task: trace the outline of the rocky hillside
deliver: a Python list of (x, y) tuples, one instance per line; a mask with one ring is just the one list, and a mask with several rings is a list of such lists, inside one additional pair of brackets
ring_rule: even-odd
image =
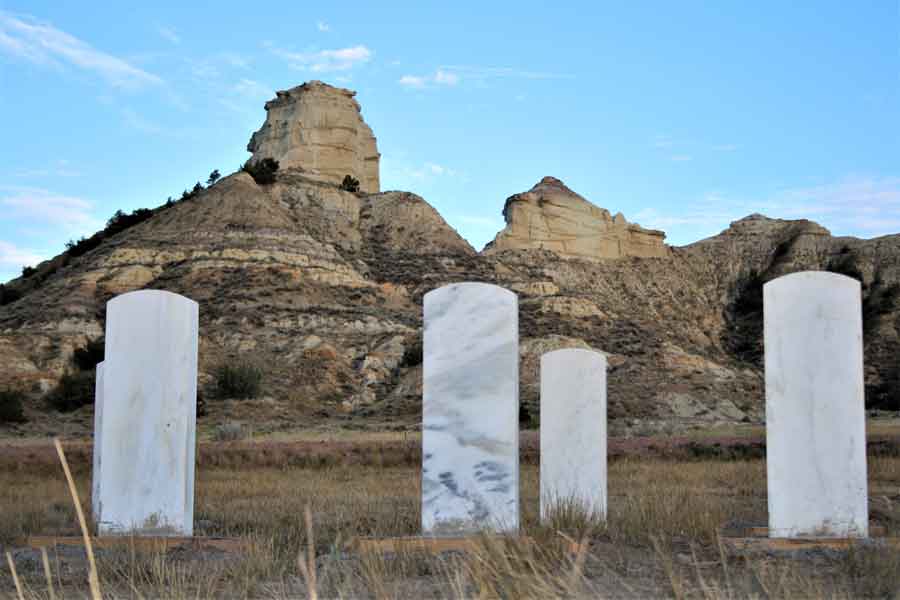
[[(139, 288), (168, 289), (199, 301), (201, 322), (200, 369), (208, 413), (200, 423), (213, 424), (239, 417), (266, 431), (290, 430), (325, 422), (378, 429), (416, 427), (421, 401), (421, 302), (427, 290), (455, 281), (486, 281), (515, 290), (520, 298), (523, 426), (539, 422), (537, 374), (540, 354), (559, 347), (591, 347), (609, 353), (609, 406), (612, 433), (642, 432), (723, 422), (760, 421), (763, 415), (761, 356), (761, 286), (766, 280), (799, 269), (826, 269), (858, 277), (864, 284), (868, 403), (897, 408), (900, 239), (897, 235), (870, 240), (834, 237), (812, 222), (771, 220), (756, 214), (736, 222), (721, 234), (686, 247), (665, 247), (661, 233), (644, 230), (595, 206), (550, 177), (506, 204), (507, 240), (479, 254), (424, 199), (407, 192), (353, 193), (298, 166), (277, 170), (274, 183), (262, 184), (240, 171), (99, 241), (96, 247), (77, 256), (62, 255), (40, 266), (31, 277), (10, 282), (0, 313), (0, 384), (25, 391), (27, 424), (0, 424), (0, 434), (47, 432), (41, 424), (62, 418), (71, 432), (90, 432), (90, 405), (64, 416), (46, 406), (46, 398), (64, 372), (76, 370), (72, 354), (103, 334), (105, 302), (116, 294)], [(213, 373), (220, 364), (257, 364), (264, 372), (262, 399), (224, 402), (210, 396)], [(602, 243), (580, 244), (578, 255), (552, 250), (558, 246), (539, 244), (519, 219), (554, 224), (534, 234), (551, 243), (594, 231)], [(539, 201), (550, 193), (556, 200), (576, 198), (576, 218), (568, 219), (566, 203)], [(619, 254), (609, 259), (603, 231), (609, 231)]]

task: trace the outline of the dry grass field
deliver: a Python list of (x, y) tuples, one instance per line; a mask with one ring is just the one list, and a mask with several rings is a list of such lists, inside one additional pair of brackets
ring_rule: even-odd
[[(617, 459), (610, 464), (608, 524), (593, 522), (574, 510), (562, 508), (550, 524), (538, 522), (538, 471), (534, 465), (523, 465), (521, 482), (523, 531), (531, 540), (481, 538), (471, 553), (414, 554), (360, 554), (347, 550), (347, 542), (358, 536), (390, 537), (415, 535), (419, 529), (419, 471), (414, 466), (326, 465), (318, 467), (202, 466), (197, 473), (196, 536), (236, 536), (249, 542), (245, 552), (231, 553), (214, 550), (171, 550), (167, 553), (140, 552), (126, 547), (96, 551), (100, 582), (105, 597), (164, 598), (246, 597), (281, 598), (313, 597), (312, 578), (319, 598), (433, 598), (675, 597), (679, 598), (800, 597), (898, 597), (900, 593), (900, 551), (863, 543), (846, 551), (810, 551), (729, 558), (718, 539), (722, 528), (766, 524), (765, 461), (755, 459), (741, 461), (640, 458)], [(0, 472), (0, 548), (11, 552), (26, 598), (51, 598), (40, 552), (21, 547), (22, 537), (35, 534), (79, 535), (78, 521), (61, 468), (52, 468)], [(900, 535), (900, 457), (874, 457), (870, 458), (871, 516), (892, 535)], [(55, 597), (89, 597), (85, 552), (77, 547), (48, 552)], [(88, 515), (90, 492), (89, 468), (76, 460), (75, 478)], [(15, 598), (15, 585), (4, 560), (0, 572), (0, 593)], [(586, 541), (583, 551), (572, 553), (568, 540)], [(304, 571), (310, 549), (315, 553), (313, 573)], [(304, 521), (306, 506), (312, 517), (312, 537)]]

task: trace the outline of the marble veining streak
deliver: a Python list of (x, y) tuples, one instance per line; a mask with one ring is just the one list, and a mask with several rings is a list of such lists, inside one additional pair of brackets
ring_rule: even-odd
[(864, 398), (861, 292), (859, 282), (846, 276), (825, 272), (799, 272), (775, 279), (764, 286), (764, 318), (769, 526), (771, 537), (868, 537), (868, 505)]
[(103, 377), (103, 404), (99, 444), (101, 455), (99, 494), (100, 515), (99, 534), (135, 533), (145, 535), (192, 535), (193, 526), (197, 367), (198, 347), (198, 304), (171, 292), (142, 290), (118, 296), (107, 303), (106, 344)]
[(462, 535), (484, 530), (515, 532), (519, 526), (519, 455), (518, 423), (519, 395), (518, 302), (515, 294), (497, 286), (479, 283), (458, 283), (433, 290), (424, 296), (424, 327), (422, 528), (426, 535)]
[(587, 349), (562, 349), (544, 354), (541, 358), (540, 394), (540, 464), (541, 518), (551, 515), (554, 506), (565, 507), (574, 504), (599, 517), (605, 518), (607, 507), (607, 410), (606, 378), (607, 364), (605, 355)]
[(104, 362), (96, 364), (95, 374), (94, 430), (92, 458), (93, 463), (92, 474), (92, 514), (95, 523), (99, 522), (100, 508), (100, 502), (99, 493), (101, 477), (100, 476), (101, 462), (100, 441), (102, 434), (103, 382), (103, 374)]

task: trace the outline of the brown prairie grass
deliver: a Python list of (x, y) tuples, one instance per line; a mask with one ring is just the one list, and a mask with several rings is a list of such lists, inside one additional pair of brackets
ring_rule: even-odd
[[(621, 459), (609, 465), (609, 516), (605, 523), (570, 509), (560, 509), (542, 524), (538, 517), (538, 470), (524, 465), (521, 480), (523, 538), (503, 539), (482, 535), (472, 553), (432, 555), (413, 552), (355, 554), (345, 544), (359, 535), (380, 538), (416, 535), (420, 527), (420, 472), (414, 467), (340, 466), (317, 468), (202, 468), (198, 471), (195, 535), (240, 537), (249, 543), (242, 554), (202, 551), (139, 552), (128, 548), (97, 551), (97, 568), (105, 597), (157, 598), (254, 597), (279, 598), (312, 597), (313, 586), (319, 598), (455, 598), (660, 597), (698, 598), (783, 597), (896, 597), (900, 590), (900, 551), (862, 545), (847, 552), (813, 552), (795, 556), (771, 555), (745, 559), (727, 557), (719, 544), (720, 527), (729, 522), (762, 525), (766, 524), (765, 461)], [(41, 555), (21, 548), (18, 539), (31, 534), (79, 535), (78, 521), (63, 475), (0, 472), (0, 550), (12, 552), (25, 598), (50, 597)], [(900, 518), (900, 458), (878, 457), (869, 459), (873, 516), (895, 536)], [(49, 563), (58, 597), (88, 597), (88, 570), (83, 550), (50, 551)], [(15, 587), (7, 569), (0, 569), (0, 594), (15, 595)], [(89, 475), (76, 473), (76, 487), (81, 498), (89, 497)], [(571, 542), (583, 542), (578, 552), (569, 552)], [(308, 506), (311, 524), (308, 528), (304, 514)]]

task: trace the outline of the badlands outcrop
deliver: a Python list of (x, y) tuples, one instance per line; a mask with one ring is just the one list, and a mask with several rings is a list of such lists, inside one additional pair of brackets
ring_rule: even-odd
[[(284, 93), (270, 104), (266, 123), (251, 143), (256, 159), (269, 154), (289, 166), (277, 172), (273, 184), (260, 185), (246, 172), (235, 173), (184, 200), (158, 209), (149, 219), (104, 239), (96, 248), (74, 257), (64, 253), (40, 265), (34, 274), (6, 285), (23, 297), (0, 304), (0, 387), (13, 386), (28, 392), (26, 425), (0, 425), (0, 435), (91, 434), (91, 406), (64, 415), (48, 409), (44, 396), (73, 365), (73, 352), (104, 333), (106, 302), (116, 294), (143, 288), (170, 290), (200, 303), (200, 389), (209, 391), (217, 365), (253, 362), (264, 370), (264, 397), (252, 401), (207, 400), (200, 432), (230, 420), (249, 422), (258, 433), (317, 426), (415, 430), (421, 420), (422, 298), (429, 290), (454, 281), (482, 281), (510, 288), (519, 294), (522, 426), (534, 426), (539, 420), (539, 356), (556, 348), (592, 348), (608, 355), (610, 432), (620, 435), (763, 419), (761, 287), (766, 280), (800, 269), (833, 270), (859, 279), (863, 286), (867, 400), (870, 406), (895, 407), (900, 396), (900, 235), (867, 240), (835, 237), (810, 220), (783, 221), (755, 215), (737, 221), (719, 235), (684, 247), (666, 247), (663, 233), (645, 230), (593, 205), (550, 177), (506, 202), (507, 227), (487, 250), (479, 254), (422, 198), (410, 192), (377, 193), (377, 152), (351, 92), (312, 82)], [(363, 132), (342, 152), (326, 152), (327, 129), (337, 123), (344, 134)], [(366, 182), (360, 194), (339, 189), (344, 173)]]
[(668, 255), (664, 232), (645, 229), (636, 224), (628, 223), (622, 212), (612, 216), (609, 211), (593, 204), (571, 190), (560, 179), (545, 177), (527, 192), (513, 195), (506, 200), (503, 212), (507, 225), (489, 246), (489, 250), (524, 249), (545, 249), (566, 257), (586, 258), (663, 257)]
[(285, 91), (277, 91), (276, 98), (265, 103), (267, 116), (263, 125), (250, 139), (247, 150), (252, 153), (251, 162), (272, 158), (278, 161), (282, 169), (298, 169), (317, 179), (339, 184), (347, 174), (359, 180), (361, 192), (376, 193), (380, 191), (379, 170), (379, 155), (375, 136), (362, 117), (360, 104), (354, 99), (355, 92), (316, 81), (312, 81)]

